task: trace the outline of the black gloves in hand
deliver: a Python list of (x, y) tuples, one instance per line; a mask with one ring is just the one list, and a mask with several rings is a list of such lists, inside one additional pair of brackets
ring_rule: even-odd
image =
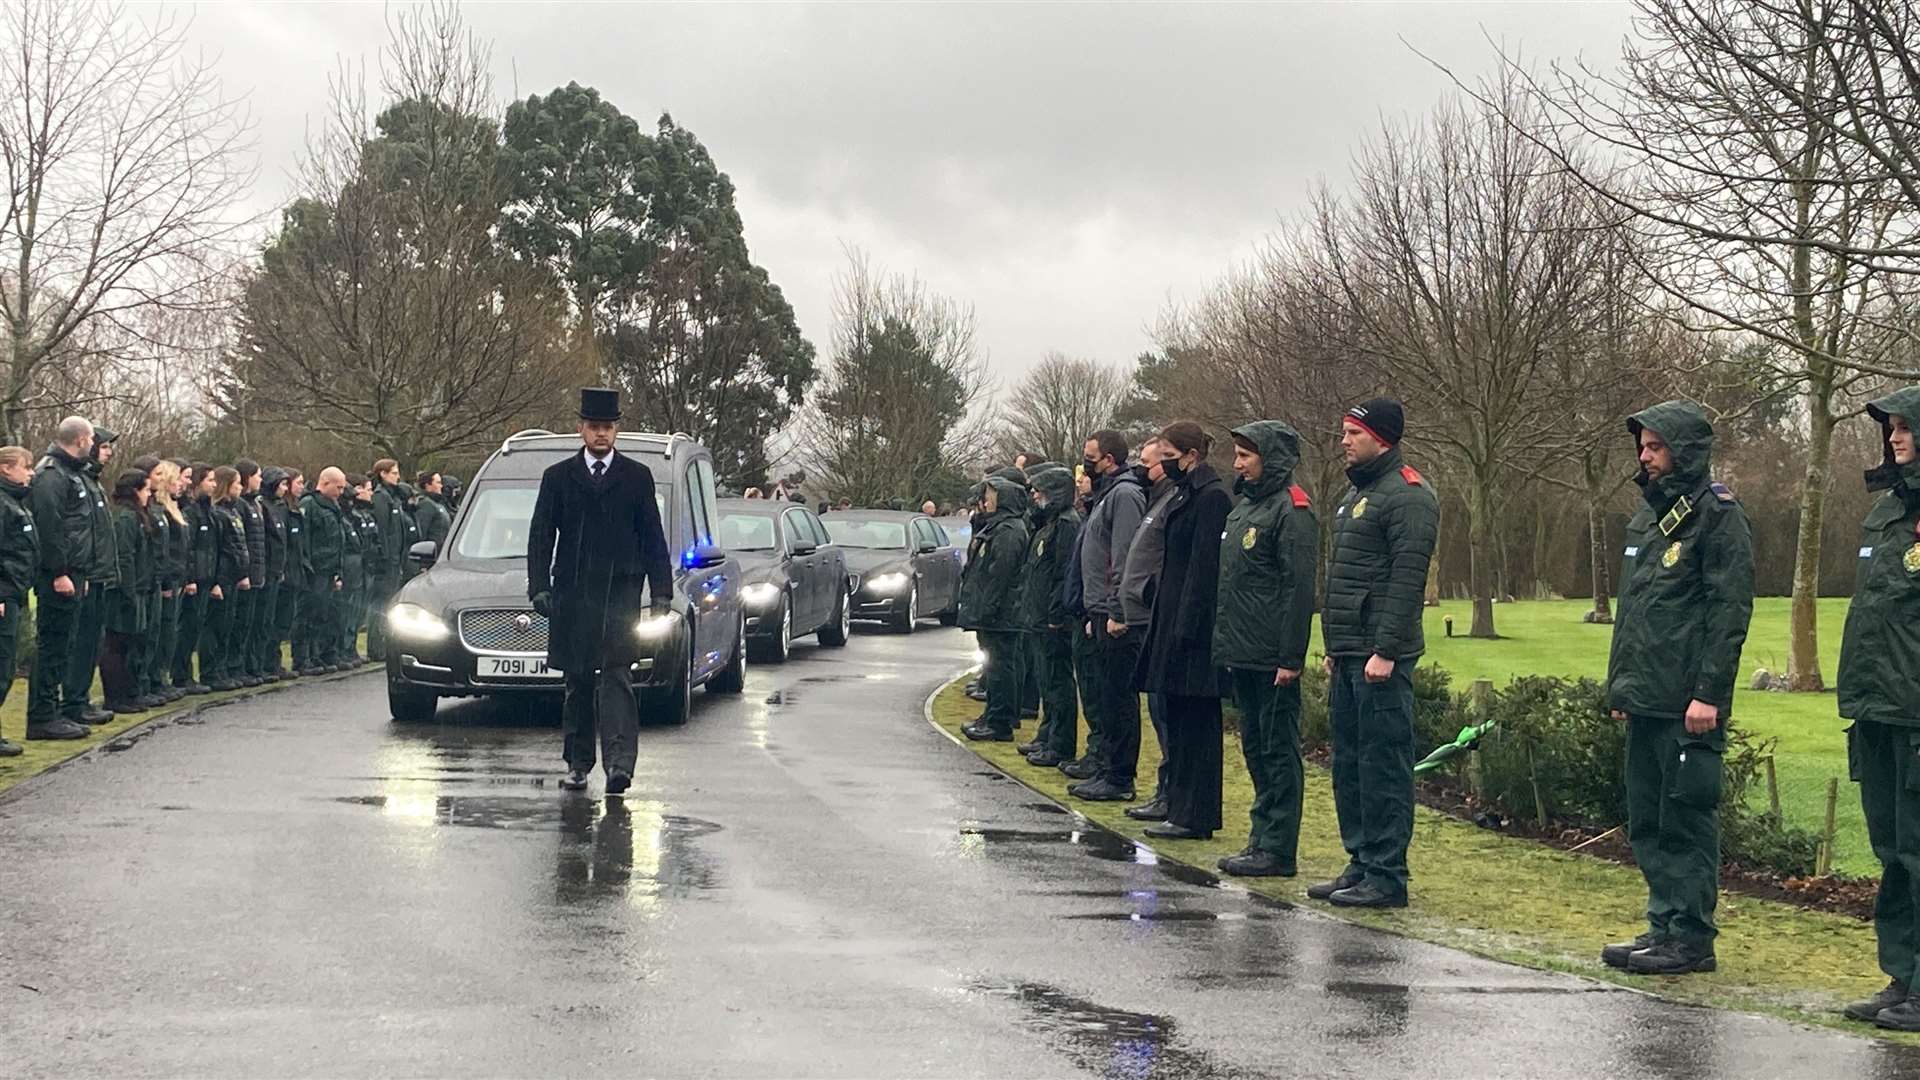
[(551, 592), (543, 591), (534, 595), (531, 599), (532, 608), (541, 616), (550, 618), (553, 613), (553, 598)]

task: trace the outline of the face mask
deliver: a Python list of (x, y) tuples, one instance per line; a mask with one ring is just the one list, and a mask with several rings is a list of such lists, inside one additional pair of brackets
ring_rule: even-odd
[(1085, 458), (1083, 461), (1084, 472), (1089, 476), (1098, 476), (1102, 474), (1095, 459)]
[(1184, 471), (1179, 458), (1168, 458), (1161, 463), (1162, 470), (1166, 478), (1171, 481), (1177, 482), (1182, 478)]

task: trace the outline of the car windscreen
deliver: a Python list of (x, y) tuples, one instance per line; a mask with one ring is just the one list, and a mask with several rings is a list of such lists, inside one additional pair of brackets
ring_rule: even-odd
[[(538, 492), (538, 483), (492, 484), (482, 483), (464, 499), (462, 522), (453, 540), (452, 555), (457, 558), (473, 560), (525, 559), (528, 533)], [(664, 523), (667, 513), (668, 487), (656, 481), (654, 494)]]
[(773, 551), (777, 546), (777, 534), (775, 518), (754, 514), (723, 511), (719, 517), (720, 546), (729, 552)]
[(906, 524), (898, 521), (866, 520), (836, 516), (823, 518), (829, 534), (835, 544), (850, 548), (889, 550), (906, 548)]

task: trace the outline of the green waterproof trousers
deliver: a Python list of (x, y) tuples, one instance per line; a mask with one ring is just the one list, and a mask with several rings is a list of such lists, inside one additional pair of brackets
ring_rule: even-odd
[(1273, 670), (1229, 669), (1234, 700), (1241, 715), (1240, 741), (1255, 796), (1250, 811), (1250, 845), (1277, 858), (1289, 868), (1296, 865), (1304, 792), (1304, 768), (1300, 750), (1301, 691), (1298, 679), (1288, 686), (1275, 686)]
[(996, 733), (1010, 734), (1017, 725), (1020, 708), (1020, 683), (1024, 667), (1023, 656), (1027, 649), (1026, 634), (1009, 631), (983, 631), (976, 633), (979, 643), (986, 657), (983, 679), (988, 700), (980, 721)]
[(1712, 917), (1717, 899), (1719, 856), (1718, 810), (1722, 779), (1723, 730), (1697, 736), (1688, 733), (1681, 718), (1635, 717), (1628, 719), (1626, 786), (1628, 805), (1628, 839), (1649, 890), (1647, 911), (1650, 931), (1656, 937), (1709, 948), (1718, 932)]
[(1042, 717), (1037, 740), (1064, 760), (1074, 759), (1078, 744), (1079, 712), (1073, 661), (1073, 630), (1063, 628), (1030, 633), (1031, 651), (1037, 663)]
[(1920, 862), (1920, 728), (1859, 720), (1848, 732), (1850, 772), (1860, 786), (1861, 799), (1872, 849), (1883, 867), (1874, 913), (1879, 965), (1890, 978), (1911, 986), (1920, 972)]

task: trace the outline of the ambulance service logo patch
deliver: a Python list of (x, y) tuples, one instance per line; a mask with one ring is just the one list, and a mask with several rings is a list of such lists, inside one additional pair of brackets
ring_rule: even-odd
[(1682, 543), (1676, 542), (1666, 548), (1661, 557), (1662, 567), (1673, 568), (1678, 562), (1682, 553)]

